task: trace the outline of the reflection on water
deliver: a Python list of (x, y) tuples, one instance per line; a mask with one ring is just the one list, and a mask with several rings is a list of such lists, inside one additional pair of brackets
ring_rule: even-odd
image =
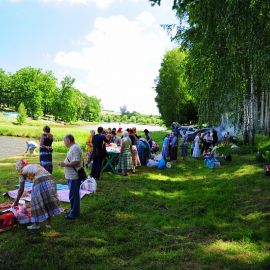
[(26, 148), (26, 143), (27, 139), (25, 138), (14, 137), (10, 137), (0, 136), (0, 159), (1, 159), (14, 156), (17, 155), (23, 154), (25, 152)]

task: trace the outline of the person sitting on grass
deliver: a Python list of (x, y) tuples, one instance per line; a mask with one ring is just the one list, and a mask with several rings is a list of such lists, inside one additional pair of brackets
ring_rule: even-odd
[(26, 160), (21, 159), (16, 162), (16, 169), (19, 175), (19, 182), (20, 184), (18, 194), (13, 206), (18, 206), (19, 201), (23, 194), (26, 180), (32, 180), (33, 184), (31, 196), (31, 220), (33, 224), (27, 227), (27, 229), (32, 230), (36, 230), (40, 229), (40, 223), (47, 221), (46, 228), (51, 228), (51, 218), (58, 215), (62, 214), (62, 210), (60, 207), (60, 203), (57, 196), (56, 184), (51, 174), (41, 166), (36, 164), (28, 164)]

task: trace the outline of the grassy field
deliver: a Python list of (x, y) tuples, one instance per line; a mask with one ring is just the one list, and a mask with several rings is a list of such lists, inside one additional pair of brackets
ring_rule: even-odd
[[(48, 231), (43, 228), (40, 233), (28, 232), (24, 226), (18, 226), (11, 231), (0, 234), (0, 269), (101, 269), (214, 269), (270, 269), (269, 243), (270, 239), (270, 190), (269, 179), (263, 175), (262, 166), (255, 164), (253, 156), (233, 156), (233, 162), (223, 164), (222, 168), (211, 171), (203, 166), (203, 160), (190, 160), (174, 163), (172, 169), (161, 171), (154, 169), (141, 168), (137, 174), (125, 178), (107, 173), (103, 174), (102, 180), (98, 182), (98, 192), (82, 200), (82, 217), (75, 221), (66, 221), (63, 215), (54, 220), (52, 230)], [(0, 162), (0, 194), (14, 188), (17, 182), (17, 177), (14, 167), (15, 157)], [(54, 152), (55, 176), (58, 182), (64, 183), (63, 171), (56, 164), (64, 158), (64, 154)], [(30, 162), (38, 162), (38, 157), (33, 157)], [(0, 195), (1, 202), (7, 199)], [(63, 208), (68, 208), (68, 204), (63, 204)]]

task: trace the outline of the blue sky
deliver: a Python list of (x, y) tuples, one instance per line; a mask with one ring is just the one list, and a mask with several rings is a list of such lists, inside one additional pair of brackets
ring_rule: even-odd
[(163, 0), (161, 7), (152, 7), (147, 0), (0, 0), (0, 33), (1, 37), (0, 50), (0, 68), (13, 73), (23, 66), (32, 66), (41, 68), (45, 70), (52, 70), (59, 79), (66, 75), (70, 75), (76, 78), (76, 87), (90, 95), (94, 95), (102, 99), (103, 108), (117, 111), (121, 105), (126, 104), (129, 110), (134, 110), (144, 113), (158, 113), (154, 100), (155, 94), (153, 88), (154, 80), (157, 75), (161, 60), (166, 50), (174, 47), (165, 31), (161, 28), (160, 24), (178, 23), (171, 8), (173, 0)]

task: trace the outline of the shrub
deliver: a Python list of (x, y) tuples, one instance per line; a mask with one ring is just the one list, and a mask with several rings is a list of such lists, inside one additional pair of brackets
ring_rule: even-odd
[(20, 103), (19, 108), (18, 106), (18, 111), (17, 122), (20, 126), (21, 125), (26, 122), (27, 116), (27, 111), (23, 103)]

